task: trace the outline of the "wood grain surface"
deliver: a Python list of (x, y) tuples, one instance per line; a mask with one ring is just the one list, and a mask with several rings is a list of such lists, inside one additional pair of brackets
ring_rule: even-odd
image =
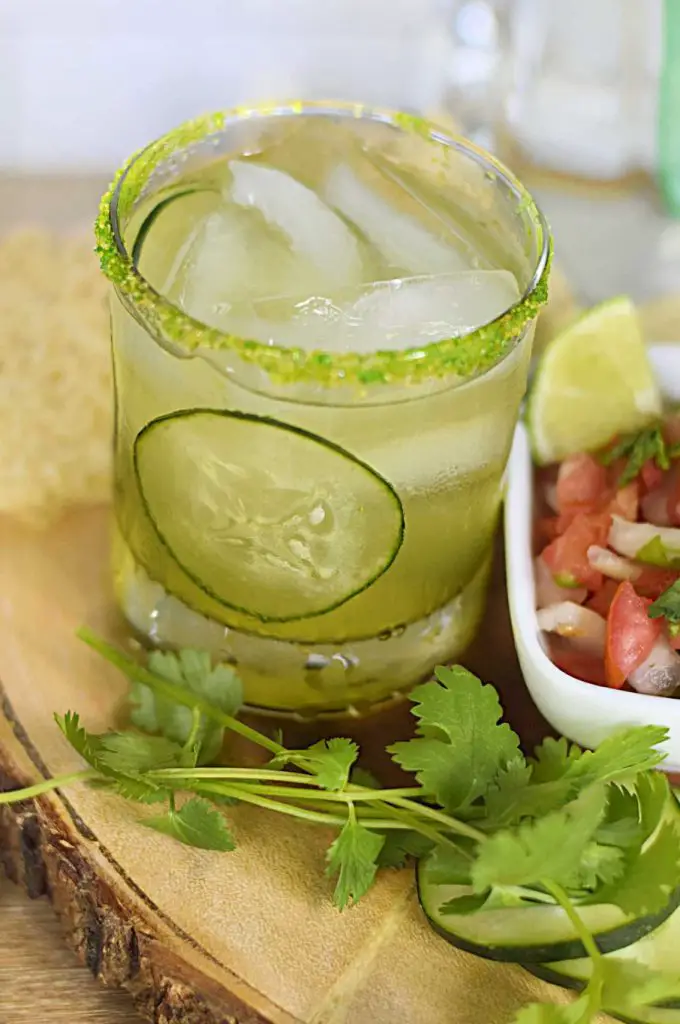
[[(350, 912), (339, 916), (330, 905), (330, 882), (322, 875), (325, 835), (264, 812), (235, 807), (230, 815), (240, 843), (237, 852), (227, 856), (191, 850), (139, 826), (143, 808), (79, 785), (41, 799), (37, 808), (29, 803), (0, 811), (0, 857), (10, 874), (30, 892), (48, 892), (63, 922), (66, 938), (101, 982), (128, 987), (146, 1016), (161, 1024), (389, 1024), (397, 1017), (407, 1024), (506, 1024), (522, 1004), (537, 998), (566, 998), (511, 965), (494, 964), (454, 950), (428, 928), (414, 896), (412, 871), (382, 873), (370, 896)], [(51, 710), (77, 709), (95, 732), (109, 725), (125, 689), (123, 681), (73, 637), (83, 620), (105, 634), (114, 630), (107, 558), (109, 517), (103, 510), (75, 514), (39, 538), (22, 528), (0, 528), (3, 587), (0, 603), (0, 671), (5, 697), (4, 716), (0, 714), (0, 774), (8, 785), (18, 785), (49, 769), (53, 774), (78, 770), (80, 763), (53, 725)], [(30, 906), (4, 886), (0, 916), (0, 1024), (62, 1020), (105, 1020), (135, 1019), (126, 1001), (95, 992), (85, 972), (69, 965), (43, 901)], [(485, 627), (465, 662), (500, 688), (509, 719), (531, 745), (547, 730), (527, 695), (517, 666), (505, 604), (502, 558), (498, 550)], [(401, 714), (380, 716), (351, 730), (367, 750), (379, 750), (412, 721), (404, 704)]]
[(47, 899), (31, 900), (16, 886), (0, 874), (0, 1023), (5, 1024), (123, 1024), (143, 1024), (129, 996), (119, 990), (108, 990), (98, 984), (64, 944), (63, 931)]

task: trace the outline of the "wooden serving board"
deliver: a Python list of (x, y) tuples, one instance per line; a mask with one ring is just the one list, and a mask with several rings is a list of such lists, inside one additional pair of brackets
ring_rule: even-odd
[[(327, 834), (254, 808), (237, 808), (230, 813), (239, 846), (233, 854), (192, 850), (139, 825), (145, 809), (81, 784), (25, 805), (0, 808), (0, 857), (10, 877), (34, 897), (47, 893), (63, 923), (66, 938), (99, 980), (129, 989), (142, 1013), (154, 1021), (211, 1024), (505, 1024), (522, 1004), (537, 998), (564, 999), (563, 994), (530, 978), (520, 968), (480, 960), (453, 949), (429, 929), (416, 901), (412, 870), (383, 872), (372, 892), (359, 906), (340, 914), (330, 905), (331, 884), (322, 874)], [(108, 582), (108, 510), (74, 513), (42, 535), (5, 522), (0, 527), (0, 788), (13, 788), (51, 774), (78, 771), (83, 765), (55, 727), (53, 711), (78, 710), (90, 730), (101, 731), (113, 724), (126, 682), (73, 636), (83, 622), (111, 637), (119, 630)], [(499, 558), (484, 631), (465, 663), (500, 688), (509, 719), (531, 746), (547, 729), (528, 698), (514, 654)], [(409, 727), (407, 707), (358, 724), (354, 731), (374, 767), (382, 766), (377, 751)]]

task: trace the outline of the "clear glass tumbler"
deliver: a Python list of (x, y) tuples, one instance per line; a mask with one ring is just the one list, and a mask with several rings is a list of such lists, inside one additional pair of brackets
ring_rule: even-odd
[(121, 170), (102, 205), (96, 233), (103, 269), (112, 282), (112, 330), (116, 393), (115, 582), (119, 606), (138, 635), (153, 646), (195, 646), (238, 666), (250, 706), (305, 715), (368, 708), (403, 692), (466, 648), (480, 620), (508, 453), (525, 385), (535, 316), (546, 296), (550, 246), (546, 223), (520, 182), (486, 153), (416, 117), (338, 103), (295, 103), (212, 115), (183, 126), (147, 147)]

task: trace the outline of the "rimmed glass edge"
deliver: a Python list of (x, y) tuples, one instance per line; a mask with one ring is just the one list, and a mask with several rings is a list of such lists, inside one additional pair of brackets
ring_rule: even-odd
[[(109, 189), (102, 198), (95, 227), (96, 247), (103, 272), (153, 335), (191, 356), (198, 349), (231, 351), (244, 363), (256, 365), (276, 383), (309, 383), (327, 387), (334, 385), (396, 383), (405, 385), (454, 376), (470, 379), (493, 368), (512, 348), (514, 343), (536, 316), (547, 299), (552, 246), (548, 225), (528, 191), (501, 163), (469, 141), (445, 131), (423, 117), (368, 106), (331, 101), (296, 101), (236, 108), (209, 114), (184, 123), (133, 155), (117, 172)], [(307, 112), (320, 116), (351, 116), (392, 125), (463, 153), (506, 184), (518, 199), (518, 208), (529, 213), (540, 247), (535, 270), (525, 292), (515, 304), (492, 321), (467, 334), (408, 349), (355, 353), (318, 351), (272, 345), (223, 332), (190, 316), (156, 291), (138, 271), (123, 241), (119, 226), (120, 215), (139, 198), (156, 168), (172, 155), (224, 129), (232, 122), (252, 117), (303, 115)]]

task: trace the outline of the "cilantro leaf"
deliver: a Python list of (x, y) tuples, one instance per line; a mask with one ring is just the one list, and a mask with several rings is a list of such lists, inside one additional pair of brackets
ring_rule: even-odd
[(384, 842), (378, 857), (378, 866), (388, 868), (400, 868), (405, 866), (409, 858), (420, 859), (429, 854), (434, 846), (434, 842), (416, 831), (395, 830), (384, 833)]
[(484, 797), (488, 817), (499, 823), (510, 823), (523, 817), (521, 808), (525, 805), (532, 774), (531, 766), (527, 764), (523, 757), (515, 757), (497, 773), (493, 782)]
[(620, 847), (604, 845), (595, 841), (590, 841), (585, 846), (582, 853), (580, 862), (569, 884), (569, 888), (595, 890), (600, 885), (613, 883), (624, 874), (626, 865), (624, 852)]
[(100, 749), (99, 756), (99, 765), (107, 767), (113, 771), (128, 774), (144, 773), (152, 770), (179, 766), (182, 755), (182, 747), (165, 737), (151, 736), (128, 731), (103, 734), (99, 738)]
[(384, 842), (384, 836), (367, 829), (358, 822), (351, 811), (347, 822), (327, 851), (327, 875), (338, 873), (334, 896), (334, 905), (341, 910), (350, 904), (356, 903), (366, 893), (373, 883), (378, 867), (377, 860)]
[[(229, 665), (219, 664), (212, 668), (210, 657), (207, 653), (190, 649), (184, 649), (178, 653), (155, 651), (149, 656), (148, 667), (151, 672), (204, 698), (228, 714), (235, 715), (243, 701), (241, 681)], [(151, 733), (158, 733), (180, 744), (185, 744), (192, 734), (194, 719), (192, 709), (155, 694), (150, 688), (134, 680), (130, 687), (131, 719), (138, 728)], [(224, 730), (201, 713), (196, 739), (199, 746), (197, 761), (203, 765), (213, 761), (221, 749)]]
[(274, 757), (271, 764), (293, 764), (315, 772), (318, 784), (323, 788), (330, 790), (342, 790), (348, 782), (350, 770), (358, 755), (358, 745), (347, 738), (334, 738), (327, 740), (322, 740), (303, 750), (289, 751)]
[(602, 1003), (608, 1010), (634, 1014), (642, 1007), (652, 1006), (665, 1000), (676, 999), (680, 996), (680, 972), (675, 974), (652, 971), (649, 966), (632, 960), (611, 958), (604, 958), (601, 965), (603, 981)]
[(435, 795), (439, 803), (449, 811), (464, 809), (486, 793), (499, 772), (512, 761), (521, 757), (518, 738), (506, 723), (498, 724), (503, 712), (496, 691), (461, 666), (436, 669), (437, 680), (417, 687), (410, 695), (417, 705), (411, 710), (419, 720), (418, 728), (419, 738), (394, 744), (388, 748), (395, 761), (407, 771), (415, 772), (417, 779), (426, 791)]
[(457, 840), (457, 848), (447, 845), (438, 845), (427, 859), (424, 868), (428, 881), (434, 884), (460, 884), (469, 885), (472, 881), (472, 867), (474, 860), (473, 844), (468, 840)]
[(580, 759), (582, 752), (580, 748), (570, 743), (563, 736), (558, 739), (548, 737), (535, 749), (531, 762), (533, 766), (532, 779), (533, 783), (547, 783), (560, 780), (570, 771), (575, 761)]
[(223, 816), (206, 800), (195, 796), (186, 802), (179, 810), (169, 810), (165, 815), (145, 819), (141, 824), (172, 837), (186, 845), (202, 849), (225, 852), (235, 849), (235, 843)]
[(584, 751), (578, 760), (573, 761), (569, 770), (569, 776), (589, 783), (593, 781), (622, 783), (632, 781), (640, 773), (655, 767), (663, 761), (666, 755), (656, 749), (657, 745), (665, 741), (669, 735), (666, 727), (649, 725), (631, 727), (620, 731), (603, 740), (595, 751)]
[(476, 894), (468, 894), (453, 898), (440, 905), (439, 912), (443, 915), (466, 915), (475, 913), (483, 908), (487, 903), (490, 894), (488, 891)]
[(171, 795), (171, 791), (164, 787), (156, 784), (138, 776), (131, 776), (120, 774), (103, 776), (90, 782), (95, 788), (104, 789), (115, 793), (125, 799), (147, 804), (166, 802)]
[(667, 776), (661, 772), (646, 772), (638, 777), (635, 784), (634, 795), (638, 805), (638, 810), (640, 829), (643, 842), (651, 836), (675, 798), (671, 790)]
[(657, 913), (667, 906), (670, 897), (677, 886), (680, 875), (680, 832), (674, 822), (663, 822), (652, 840), (641, 852), (634, 848), (624, 851), (624, 871), (612, 882), (597, 889), (587, 902), (610, 903), (619, 907), (627, 914), (640, 916)]
[[(624, 849), (633, 846), (641, 848), (643, 840), (643, 830), (640, 818), (640, 799), (639, 794), (640, 782), (633, 792), (616, 786), (608, 787), (608, 804), (606, 817), (595, 834), (595, 841), (610, 846), (617, 846)], [(648, 777), (642, 775), (641, 780)]]
[[(91, 784), (114, 791), (126, 799), (147, 803), (159, 802), (167, 799), (169, 794), (166, 788), (138, 777), (124, 757), (120, 762), (107, 750), (106, 743), (114, 736), (124, 736), (129, 734), (110, 734), (98, 735), (87, 732), (81, 724), (77, 713), (67, 712), (63, 718), (55, 714), (55, 721), (71, 745), (102, 777), (91, 781)], [(147, 739), (130, 732), (133, 741)]]
[(599, 459), (602, 464), (609, 466), (619, 459), (626, 458), (627, 464), (618, 480), (618, 486), (622, 487), (634, 480), (641, 471), (646, 462), (652, 461), (662, 470), (667, 470), (670, 465), (669, 453), (659, 424), (642, 429), (637, 432), (623, 436), (605, 451), (600, 454)]
[(99, 736), (87, 732), (80, 722), (78, 713), (67, 711), (63, 718), (55, 713), (54, 717), (55, 721), (69, 743), (91, 767), (100, 770), (101, 745)]
[(587, 1024), (592, 1018), (590, 1011), (590, 1005), (588, 997), (584, 994), (575, 1002), (565, 1006), (549, 1003), (538, 1003), (530, 1004), (522, 1009), (514, 1018), (513, 1024)]
[(527, 764), (523, 760), (516, 759), (500, 772), (485, 798), (488, 820), (480, 823), (480, 827), (499, 827), (518, 823), (523, 819), (529, 817), (539, 817), (563, 806), (576, 794), (577, 783), (567, 777), (534, 784), (532, 766)]
[(481, 845), (472, 870), (474, 891), (480, 892), (497, 885), (532, 885), (544, 880), (568, 885), (579, 867), (584, 847), (592, 838), (606, 812), (606, 790), (604, 786), (593, 786), (561, 810), (549, 814), (535, 821), (523, 823), (514, 830), (502, 830), (492, 835)]
[(663, 593), (654, 601), (648, 609), (648, 614), (650, 618), (657, 618), (664, 617), (671, 623), (680, 623), (680, 580), (677, 580)]
[(372, 788), (379, 789), (381, 785), (376, 776), (369, 770), (359, 765), (355, 765), (350, 772), (349, 780), (352, 784), (368, 788)]

